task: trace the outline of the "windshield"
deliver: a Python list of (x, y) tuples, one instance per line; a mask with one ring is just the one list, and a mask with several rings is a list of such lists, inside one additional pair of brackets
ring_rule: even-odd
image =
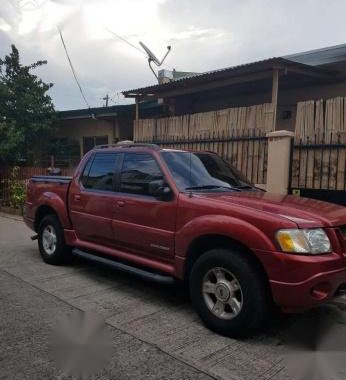
[(253, 186), (253, 184), (238, 170), (232, 166), (225, 160), (216, 154), (203, 152), (195, 152), (196, 156), (201, 160), (209, 173), (213, 177), (224, 181), (228, 183), (229, 185), (237, 187), (248, 188)]
[(162, 152), (162, 156), (168, 167), (180, 191), (191, 190), (226, 191), (236, 191), (240, 188), (247, 187), (251, 187), (251, 184), (243, 178), (224, 160), (215, 154), (207, 153), (194, 153), (186, 152), (168, 151)]

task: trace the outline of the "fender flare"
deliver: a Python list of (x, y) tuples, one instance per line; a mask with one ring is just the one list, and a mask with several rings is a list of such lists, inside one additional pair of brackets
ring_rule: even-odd
[(237, 241), (251, 250), (262, 249), (260, 250), (274, 251), (276, 248), (271, 240), (259, 229), (253, 225), (245, 221), (230, 216), (210, 215), (205, 215), (196, 218), (190, 221), (181, 228), (176, 234), (176, 255), (182, 257), (186, 257), (190, 246), (196, 239), (208, 235), (222, 235), (231, 239)]
[(52, 192), (43, 192), (37, 202), (39, 205), (37, 208), (35, 215), (35, 220), (38, 210), (43, 206), (47, 206), (53, 209), (57, 215), (61, 224), (63, 228), (71, 228), (71, 224), (67, 211), (67, 207), (65, 202), (56, 194)]

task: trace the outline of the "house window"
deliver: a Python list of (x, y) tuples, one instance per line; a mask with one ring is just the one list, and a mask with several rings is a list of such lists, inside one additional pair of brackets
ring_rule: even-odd
[(88, 137), (83, 137), (83, 152), (84, 154), (94, 148), (94, 146), (99, 145), (103, 145), (108, 144), (108, 136), (86, 136)]

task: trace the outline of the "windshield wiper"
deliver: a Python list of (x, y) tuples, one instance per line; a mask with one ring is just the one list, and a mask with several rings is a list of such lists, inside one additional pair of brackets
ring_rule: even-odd
[(248, 185), (240, 185), (235, 187), (238, 189), (250, 189), (254, 188), (254, 186)]
[(223, 186), (215, 185), (201, 185), (199, 186), (194, 186), (185, 188), (185, 190), (203, 190), (214, 189), (218, 189), (218, 188), (230, 190), (235, 191), (240, 191), (239, 189), (232, 187)]

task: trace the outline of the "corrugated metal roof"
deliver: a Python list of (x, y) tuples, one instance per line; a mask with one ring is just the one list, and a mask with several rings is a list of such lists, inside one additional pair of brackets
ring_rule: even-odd
[(346, 44), (340, 44), (342, 45), (337, 45), (329, 47), (307, 51), (290, 55), (284, 56), (283, 58), (291, 60), (297, 62), (314, 66), (318, 66), (331, 64), (346, 61)]
[(116, 115), (120, 112), (129, 112), (133, 107), (133, 105), (113, 105), (115, 106), (102, 107), (98, 107), (79, 109), (60, 111), (58, 112), (60, 119), (71, 119), (85, 117), (91, 117), (91, 114), (96, 115), (103, 116), (107, 116)]
[(124, 96), (130, 97), (134, 95), (144, 94), (149, 94), (157, 92), (161, 92), (172, 89), (179, 88), (195, 84), (195, 83), (212, 81), (216, 79), (221, 79), (226, 76), (227, 78), (259, 72), (277, 67), (295, 67), (322, 73), (326, 73), (326, 72), (318, 68), (299, 63), (280, 57), (275, 57), (263, 60), (221, 69), (206, 72), (179, 79), (163, 84), (158, 84), (136, 89), (123, 91)]
[[(133, 113), (135, 109), (135, 104), (127, 104), (125, 105), (116, 105), (105, 107), (95, 107), (88, 109), (89, 108), (60, 111), (59, 110), (58, 114), (60, 118), (65, 120), (70, 119), (91, 118), (91, 115), (94, 115), (96, 117), (107, 117), (112, 116), (125, 115)], [(149, 110), (153, 108), (161, 108), (161, 105), (157, 104), (157, 102), (151, 102), (147, 101), (149, 102), (144, 102), (140, 103), (140, 110)]]

